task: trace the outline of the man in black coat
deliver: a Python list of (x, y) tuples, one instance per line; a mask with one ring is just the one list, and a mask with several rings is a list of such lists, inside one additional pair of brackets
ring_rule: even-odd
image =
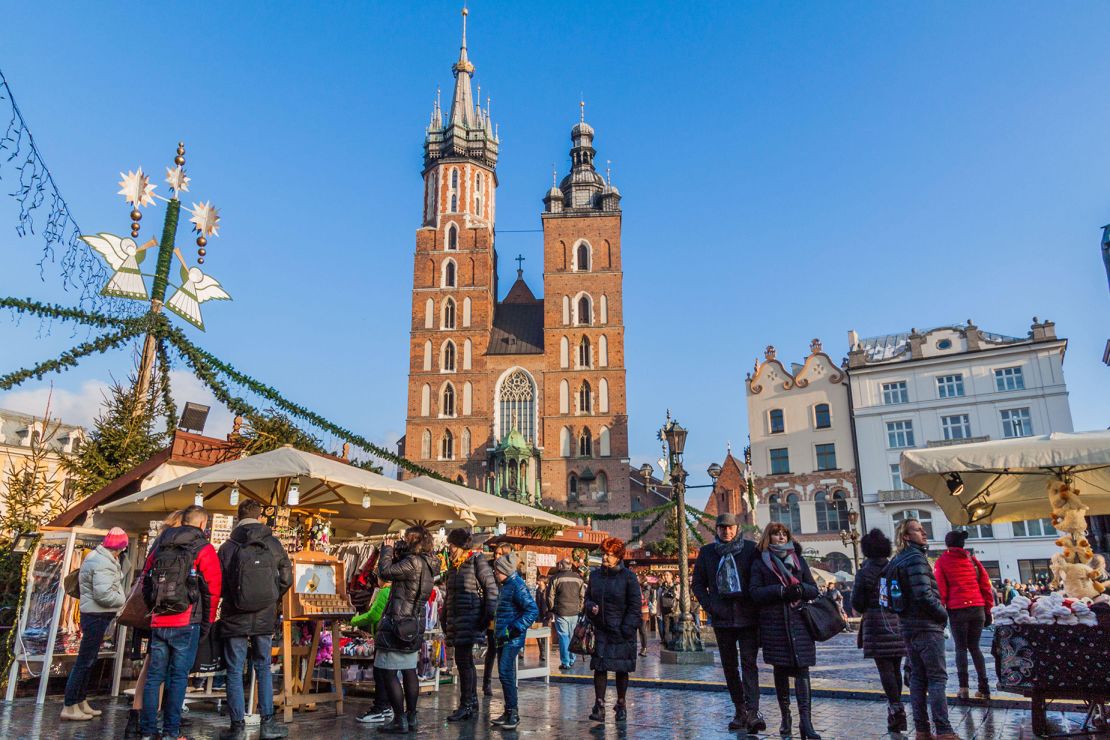
[(287, 737), (288, 729), (273, 717), (273, 685), (270, 668), (272, 640), (280, 598), (293, 584), (293, 572), (289, 557), (270, 529), (260, 521), (262, 506), (254, 499), (246, 499), (238, 506), (238, 524), (218, 552), (224, 585), (219, 634), (224, 641), (224, 653), (227, 670), (227, 696), (232, 728), (220, 736), (222, 740), (242, 740), (246, 738), (243, 675), (249, 644), (258, 686), (258, 699), (262, 723), (260, 737), (264, 740)]
[[(755, 543), (738, 537), (739, 523), (734, 514), (726, 513), (716, 517), (716, 541), (705, 545), (699, 551), (693, 573), (693, 592), (699, 603), (709, 614), (719, 650), (725, 679), (736, 711), (729, 730), (745, 729), (752, 734), (766, 730), (766, 723), (759, 710), (759, 691), (757, 657), (759, 646), (758, 611), (749, 594), (750, 565), (759, 554)], [(721, 567), (722, 558), (732, 558), (736, 568)], [(733, 571), (739, 580), (729, 585), (728, 574)], [(722, 592), (722, 585), (731, 591)]]
[[(948, 614), (941, 601), (934, 570), (927, 557), (928, 536), (922, 524), (917, 519), (906, 519), (897, 526), (895, 541), (899, 550), (884, 572), (893, 609), (899, 613), (899, 624), (910, 667), (910, 691), (916, 736), (921, 737), (934, 737), (940, 740), (958, 738), (949, 720), (945, 695), (947, 679), (944, 630)], [(899, 604), (894, 594), (894, 584), (892, 579), (896, 579), (903, 602)], [(929, 713), (936, 728), (936, 735), (930, 735)]]

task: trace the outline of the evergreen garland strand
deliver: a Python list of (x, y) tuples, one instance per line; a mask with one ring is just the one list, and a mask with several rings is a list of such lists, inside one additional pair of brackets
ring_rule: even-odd
[(10, 309), (19, 314), (27, 314), (41, 318), (76, 321), (85, 324), (102, 328), (115, 327), (122, 327), (128, 325), (128, 320), (115, 318), (55, 304), (46, 304), (28, 299), (8, 298), (0, 298), (0, 308)]
[(669, 501), (658, 506), (638, 511), (619, 513), (588, 513), (580, 511), (566, 511), (558, 510), (539, 505), (532, 506), (553, 515), (571, 519), (589, 519), (602, 521), (625, 520), (644, 519), (650, 516), (671, 510), (675, 505), (675, 501)]
[(667, 512), (666, 510), (665, 510), (658, 513), (648, 526), (640, 532), (639, 539), (642, 541), (647, 534), (649, 532), (660, 522)]
[(63, 353), (57, 358), (45, 361), (33, 367), (21, 369), (0, 377), (0, 390), (8, 390), (30, 378), (41, 379), (43, 375), (53, 372), (61, 372), (76, 365), (79, 359), (95, 352), (100, 353), (116, 348), (144, 332), (145, 328), (142, 323), (135, 323), (120, 331), (104, 335), (96, 339), (77, 346)]
[(702, 520), (715, 520), (714, 516), (704, 511), (702, 511), (688, 504), (685, 507), (689, 513)]
[(697, 527), (698, 523), (696, 520), (692, 521), (688, 514), (683, 516), (686, 516), (688, 530), (693, 533), (694, 536), (700, 545), (705, 545), (705, 541)]
[(157, 358), (159, 365), (160, 381), (168, 433), (173, 434), (177, 426), (177, 410), (171, 392), (169, 370), (169, 357), (164, 338), (158, 338), (156, 346)]

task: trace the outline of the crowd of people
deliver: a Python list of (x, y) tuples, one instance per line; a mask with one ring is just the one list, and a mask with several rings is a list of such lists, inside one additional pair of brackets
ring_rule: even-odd
[[(964, 546), (967, 534), (955, 530), (946, 537), (947, 548), (933, 566), (926, 555), (927, 534), (918, 520), (901, 521), (892, 542), (877, 528), (861, 538), (864, 560), (846, 600), (838, 589), (821, 590), (787, 525), (771, 522), (756, 542), (740, 537), (737, 518), (725, 513), (716, 519), (716, 539), (699, 549), (690, 586), (713, 631), (734, 713), (728, 729), (759, 733), (768, 727), (760, 710), (759, 659), (771, 668), (784, 737), (793, 733), (792, 701), (796, 704), (799, 736), (816, 739), (810, 670), (817, 662), (816, 641), (804, 613), (807, 603), (824, 596), (861, 617), (856, 644), (875, 665), (888, 705), (888, 730), (904, 732), (909, 722), (901, 696), (907, 679), (916, 738), (955, 738), (946, 703), (945, 629), (952, 630), (961, 698), (970, 698), (969, 655), (978, 680), (975, 699), (989, 700), (989, 681), (978, 641), (997, 597), (985, 567)], [(441, 623), (458, 678), (459, 704), (446, 719), (454, 724), (480, 718), (477, 661), (485, 657), (483, 692), (490, 696), (495, 665), (504, 702), (502, 713), (488, 722), (509, 730), (520, 725), (516, 670), (528, 629), (536, 623), (553, 626), (561, 669), (571, 669), (578, 657), (570, 648), (582, 619), (594, 629), (589, 655), (595, 699), (589, 720), (605, 722), (609, 681), (615, 684), (614, 720), (627, 721), (629, 681), (653, 631), (664, 644), (673, 639), (679, 607), (679, 587), (669, 570), (657, 578), (634, 574), (625, 564), (625, 543), (613, 537), (600, 543), (601, 565), (591, 570), (566, 558), (529, 589), (520, 555), (507, 543), (487, 554), (462, 527), (448, 532), (445, 573), (428, 530), (416, 525), (381, 547), (369, 589), (355, 600), (360, 612), (351, 625), (374, 635), (374, 705), (357, 720), (392, 735), (417, 730), (419, 691), (417, 657), (425, 632), (425, 604), (442, 603)], [(186, 684), (200, 644), (219, 618), (219, 643), (227, 669), (227, 695), (230, 723), (220, 740), (245, 739), (244, 672), (249, 662), (257, 677), (261, 739), (285, 737), (287, 729), (274, 718), (271, 650), (280, 599), (293, 582), (290, 558), (261, 518), (261, 505), (249, 499), (239, 505), (237, 526), (216, 552), (204, 534), (209, 514), (198, 505), (173, 514), (149, 551), (142, 570), (142, 595), (151, 615), (147, 652), (124, 737), (180, 739)], [(86, 699), (89, 676), (107, 625), (124, 604), (126, 533), (114, 528), (82, 565), (80, 578), (82, 645), (67, 684), (62, 719), (85, 722), (101, 714)], [(1020, 589), (1004, 582), (1001, 597)]]

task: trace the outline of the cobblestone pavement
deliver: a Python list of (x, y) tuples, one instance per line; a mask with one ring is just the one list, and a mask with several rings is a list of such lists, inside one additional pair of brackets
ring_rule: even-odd
[[(610, 709), (614, 698), (612, 687), (608, 698), (610, 707), (605, 724), (592, 723), (586, 719), (593, 702), (592, 689), (574, 684), (525, 681), (520, 686), (521, 726), (510, 733), (488, 727), (490, 713), (499, 714), (503, 708), (500, 695), (482, 701), (481, 718), (460, 724), (446, 723), (445, 716), (455, 707), (455, 689), (446, 685), (440, 693), (420, 697), (418, 738), (513, 738), (695, 738), (699, 740), (746, 737), (726, 730), (732, 709), (725, 694), (666, 689), (629, 690), (629, 721), (619, 728)], [(102, 718), (80, 723), (59, 721), (60, 698), (52, 698), (43, 709), (35, 706), (32, 699), (20, 699), (12, 704), (0, 704), (0, 739), (47, 738), (62, 740), (95, 740), (121, 738), (127, 715), (127, 703), (92, 698), (93, 704), (105, 710)], [(880, 702), (839, 699), (817, 699), (814, 709), (814, 724), (826, 740), (902, 737), (885, 735), (885, 705)], [(1016, 709), (987, 709), (979, 707), (951, 707), (951, 717), (961, 738), (980, 740), (1009, 740), (1032, 737), (1027, 711)], [(336, 717), (329, 706), (321, 706), (317, 712), (298, 714), (290, 727), (291, 740), (379, 736), (371, 727), (358, 724), (354, 718), (369, 706), (367, 700), (348, 700), (344, 717)], [(196, 740), (213, 740), (228, 723), (208, 705), (197, 705), (190, 713), (194, 720), (189, 735)], [(1068, 731), (1080, 717), (1055, 713), (1049, 717), (1054, 731)], [(763, 710), (771, 730), (776, 730), (780, 719), (774, 701), (764, 701)]]

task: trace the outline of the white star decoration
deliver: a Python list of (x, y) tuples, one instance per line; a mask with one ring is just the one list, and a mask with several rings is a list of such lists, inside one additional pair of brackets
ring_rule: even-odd
[(218, 236), (219, 220), (218, 210), (209, 202), (204, 202), (199, 204), (194, 203), (193, 208), (190, 212), (193, 214), (189, 221), (194, 224), (194, 230), (199, 233), (205, 236)]
[(151, 184), (149, 178), (139, 167), (135, 172), (120, 173), (122, 180), (118, 183), (122, 188), (117, 193), (124, 196), (126, 201), (135, 207), (140, 206), (148, 206), (154, 204), (153, 192), (156, 186)]
[(188, 191), (188, 185), (190, 178), (186, 176), (184, 170), (180, 165), (174, 168), (166, 167), (166, 181), (172, 190), (179, 193)]

